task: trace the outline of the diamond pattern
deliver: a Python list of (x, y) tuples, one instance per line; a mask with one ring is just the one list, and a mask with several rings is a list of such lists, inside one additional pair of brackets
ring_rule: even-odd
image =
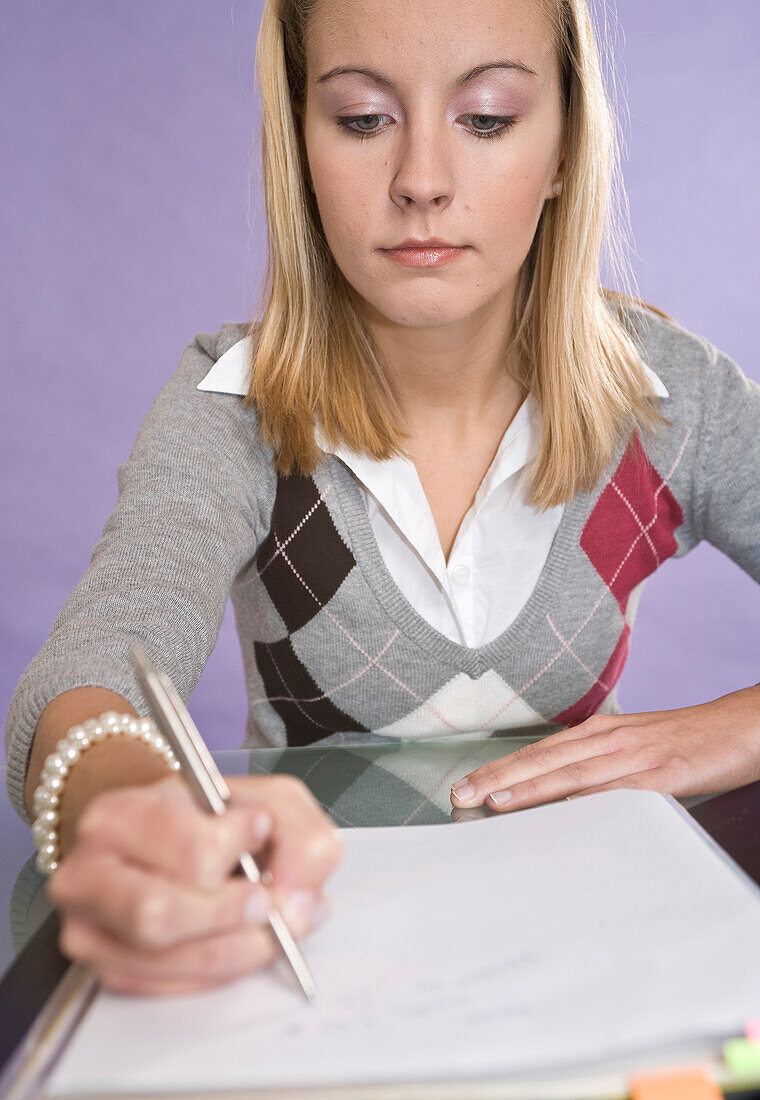
[[(676, 552), (678, 546), (672, 532), (683, 523), (683, 512), (672, 492), (649, 460), (638, 438), (635, 434), (611, 481), (605, 486), (584, 528), (580, 542), (581, 547), (620, 605), (621, 612), (625, 612), (628, 597), (634, 587), (655, 571), (665, 560)], [(629, 548), (621, 558), (621, 547)]]
[(293, 476), (279, 479), (270, 532), (259, 548), (256, 559), (259, 574), (288, 631), (292, 633), (302, 626), (330, 600), (355, 564), (355, 559), (335, 528), (321, 494), (311, 478)]
[[(279, 477), (270, 533), (262, 543), (256, 557), (257, 570), (272, 602), (290, 635), (310, 621), (332, 598), (355, 565), (355, 559), (339, 535), (313, 479), (296, 475), (288, 477)], [(365, 727), (340, 710), (317, 684), (296, 654), (289, 636), (276, 642), (254, 642), (254, 650), (257, 667), (263, 683), (267, 701), (285, 722), (288, 744), (306, 745), (337, 731), (367, 731)]]
[[(616, 685), (628, 655), (631, 625), (643, 580), (678, 549), (674, 533), (684, 515), (668, 483), (680, 461), (689, 438), (688, 430), (667, 476), (661, 477), (635, 434), (611, 479), (603, 488), (583, 528), (577, 567), (567, 583), (588, 600), (586, 608), (556, 604), (535, 623), (524, 650), (509, 657), (509, 667), (488, 667), (476, 678), (429, 653), (383, 607), (349, 548), (344, 512), (330, 501), (337, 472), (279, 479), (270, 532), (256, 556), (256, 585), (279, 618), (280, 628), (261, 637), (266, 617), (259, 616), (249, 624), (259, 638), (254, 643), (255, 661), (263, 689), (261, 697), (250, 700), (253, 711), (265, 725), (266, 711), (284, 725), (288, 744), (307, 745), (335, 733), (362, 732), (403, 739), (423, 739), (580, 723), (596, 712)], [(276, 623), (273, 612), (266, 621)]]
[(567, 726), (574, 726), (584, 721), (597, 711), (600, 705), (617, 683), (629, 652), (630, 629), (627, 623), (623, 628), (616, 646), (601, 674), (589, 690), (574, 704), (558, 715), (555, 720)]
[(404, 718), (376, 731), (380, 735), (409, 739), (450, 735), (456, 733), (499, 729), (504, 726), (503, 713), (509, 708), (508, 726), (513, 727), (544, 725), (546, 720), (524, 701), (514, 689), (507, 684), (497, 672), (492, 669), (476, 679), (462, 673), (456, 675), (421, 706), (416, 708)]
[(367, 732), (366, 728), (339, 709), (325, 693), (321, 691), (306, 668), (296, 655), (289, 637), (274, 643), (253, 643), (258, 670), (262, 678), (268, 702), (281, 717), (286, 727), (288, 745), (307, 745), (334, 732), (345, 731)]

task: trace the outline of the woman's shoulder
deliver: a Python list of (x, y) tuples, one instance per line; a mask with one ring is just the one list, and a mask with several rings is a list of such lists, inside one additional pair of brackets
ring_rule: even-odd
[(258, 419), (255, 406), (245, 405), (243, 399), (248, 389), (246, 378), (251, 355), (252, 324), (243, 322), (224, 322), (218, 331), (201, 331), (195, 334), (181, 352), (177, 366), (162, 385), (149, 412), (149, 419), (159, 416), (168, 420), (203, 419), (238, 419), (246, 422)]
[(649, 359), (656, 360), (648, 364), (656, 370), (658, 365), (667, 364), (675, 355), (677, 360), (693, 364), (695, 358), (703, 355), (710, 346), (705, 337), (688, 329), (675, 317), (658, 306), (632, 296), (605, 290), (604, 299), (609, 309), (631, 334)]
[(220, 329), (214, 332), (208, 331), (199, 332), (194, 336), (191, 346), (195, 345), (211, 362), (216, 362), (232, 348), (243, 340), (249, 346), (259, 326), (254, 322), (241, 322), (225, 321)]
[(203, 352), (203, 361), (198, 364), (202, 370), (202, 376), (197, 383), (197, 389), (211, 393), (224, 393), (243, 396), (249, 391), (253, 346), (259, 326), (255, 323), (225, 322), (217, 333), (198, 333), (190, 346)]
[(218, 331), (199, 331), (184, 348), (174, 371), (162, 386), (147, 413), (137, 435), (133, 455), (138, 455), (146, 448), (154, 449), (159, 444), (173, 444), (177, 455), (192, 448), (221, 463), (237, 462), (269, 467), (273, 462), (272, 450), (261, 438), (260, 418), (255, 404), (248, 404), (243, 400), (248, 388), (245, 380), (251, 355), (252, 324), (226, 321)]
[[(220, 369), (234, 360), (237, 365), (236, 379), (242, 383), (233, 391), (242, 395), (248, 390), (242, 384), (244, 367), (246, 358), (250, 359), (251, 343), (257, 327), (249, 322), (239, 322), (225, 321), (217, 331), (201, 331), (196, 333), (183, 350), (174, 377), (186, 388), (193, 388), (210, 392), (234, 392), (230, 389), (216, 388), (212, 383), (221, 373)], [(225, 375), (230, 376), (228, 369)], [(203, 383), (208, 378), (208, 384)]]
[(660, 378), (668, 391), (670, 408), (702, 406), (708, 395), (718, 389), (728, 388), (739, 394), (745, 387), (754, 388), (758, 385), (746, 377), (736, 362), (704, 335), (688, 328), (679, 320), (659, 307), (633, 297), (605, 291), (606, 304), (624, 325), (636, 344), (644, 361)]

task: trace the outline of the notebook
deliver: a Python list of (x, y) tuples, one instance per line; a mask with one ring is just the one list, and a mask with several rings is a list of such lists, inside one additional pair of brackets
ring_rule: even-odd
[(477, 821), (444, 826), (356, 828), (344, 831), (345, 857), (328, 883), (333, 915), (301, 944), (319, 990), (315, 1005), (305, 1003), (285, 962), (212, 991), (175, 997), (137, 997), (100, 992), (49, 1081), (45, 1092), (57, 1096), (99, 1093), (134, 1095), (229, 1089), (308, 1089), (404, 1082), (514, 1080), (577, 1074), (607, 1066), (650, 1064), (653, 1051), (719, 1051), (722, 1040), (741, 1033), (745, 1020), (760, 1014), (760, 890), (671, 797), (650, 791), (614, 790)]

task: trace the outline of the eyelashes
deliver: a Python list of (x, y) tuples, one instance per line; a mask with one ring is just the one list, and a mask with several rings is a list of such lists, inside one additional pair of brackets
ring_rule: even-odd
[[(486, 131), (472, 130), (468, 131), (475, 134), (479, 140), (487, 139), (493, 139), (503, 136), (507, 131), (517, 124), (517, 119), (512, 116), (495, 116), (479, 114), (469, 114), (462, 117), (499, 123), (499, 128)], [(353, 127), (353, 123), (385, 117), (390, 117), (380, 114), (368, 114), (355, 116), (342, 116), (336, 120), (339, 127), (361, 141), (378, 133), (384, 132), (384, 129), (358, 130)]]

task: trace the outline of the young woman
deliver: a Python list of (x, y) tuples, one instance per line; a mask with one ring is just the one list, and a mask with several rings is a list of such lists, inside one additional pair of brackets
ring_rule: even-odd
[[(614, 786), (643, 786), (682, 795), (728, 790), (760, 776), (760, 687), (744, 687), (710, 704), (651, 714), (621, 715), (615, 696), (642, 583), (661, 563), (708, 538), (760, 581), (760, 391), (724, 353), (651, 306), (598, 285), (602, 246), (623, 271), (614, 211), (619, 172), (613, 122), (586, 0), (419, 0), (411, 6), (398, 0), (272, 0), (265, 5), (258, 44), (264, 186), (270, 246), (267, 283), (256, 321), (196, 335), (150, 410), (120, 476), (120, 496), (85, 574), (17, 687), (7, 721), (10, 793), (20, 811), (39, 812), (32, 799), (46, 759), (70, 727), (105, 710), (146, 714), (127, 654), (138, 636), (187, 698), (199, 678), (231, 595), (243, 653), (250, 707), (247, 744), (306, 744), (338, 731), (374, 731), (404, 739), (532, 727), (547, 733), (537, 744), (459, 780), (452, 802), (509, 809)], [(305, 931), (340, 850), (326, 821), (299, 784), (275, 779), (236, 783), (237, 814), (209, 824), (154, 751), (132, 738), (114, 736), (87, 749), (65, 775), (53, 822), (60, 860), (49, 887), (63, 914), (63, 949), (89, 963), (114, 988), (167, 993), (220, 982), (267, 963), (273, 955), (261, 924), (267, 900), (228, 877), (237, 850), (271, 841), (277, 899)]]

